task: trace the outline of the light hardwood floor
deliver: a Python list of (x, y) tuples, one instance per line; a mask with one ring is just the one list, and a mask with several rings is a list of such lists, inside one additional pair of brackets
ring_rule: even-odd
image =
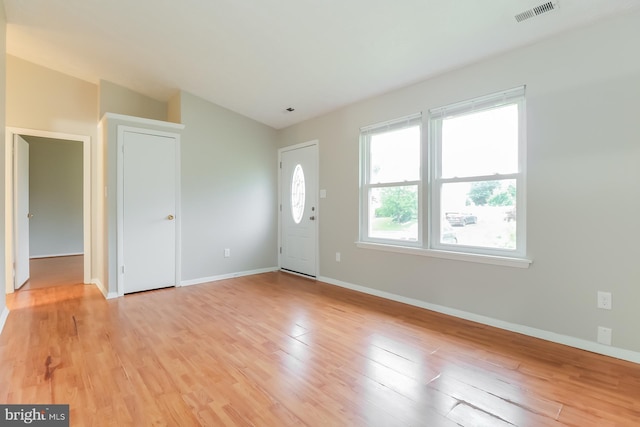
[(29, 263), (30, 269), (30, 278), (20, 287), (20, 291), (38, 289), (56, 286), (62, 286), (72, 284), (83, 284), (83, 255), (74, 255), (72, 256), (37, 258), (31, 259)]
[(71, 425), (76, 426), (386, 426), (637, 426), (640, 422), (640, 365), (625, 362), (461, 320), (282, 273), (270, 273), (193, 286), (158, 290), (106, 301), (93, 285), (72, 285), (17, 293), (7, 296), (11, 311), (0, 339), (0, 403), (70, 403)]

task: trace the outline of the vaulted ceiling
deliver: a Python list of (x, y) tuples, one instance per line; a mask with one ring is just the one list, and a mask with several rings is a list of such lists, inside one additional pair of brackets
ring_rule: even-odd
[[(281, 128), (325, 113), (345, 105), (383, 93), (589, 23), (640, 8), (639, 0), (418, 0), (134, 0), (4, 0), (7, 19), (7, 53), (94, 83), (103, 78), (159, 100), (166, 100), (178, 90), (183, 90), (276, 128)], [(553, 10), (536, 15), (532, 8), (553, 2)]]

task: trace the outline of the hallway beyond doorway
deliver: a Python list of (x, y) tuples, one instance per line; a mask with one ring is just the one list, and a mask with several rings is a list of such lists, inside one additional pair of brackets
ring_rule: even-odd
[(30, 259), (30, 278), (18, 291), (41, 289), (46, 288), (65, 285), (83, 284), (83, 255), (74, 255), (72, 256), (67, 256)]

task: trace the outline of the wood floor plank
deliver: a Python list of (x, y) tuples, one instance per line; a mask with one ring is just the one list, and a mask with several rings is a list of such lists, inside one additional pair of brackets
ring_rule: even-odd
[(461, 403), (470, 407), (475, 408), (492, 417), (514, 425), (523, 426), (546, 426), (557, 425), (556, 421), (556, 417), (548, 417), (531, 411), (511, 401), (495, 395), (481, 388), (476, 388), (445, 374), (428, 384), (429, 386), (457, 400)]
[(467, 427), (509, 427), (515, 425), (505, 421), (481, 410), (464, 403), (460, 403), (449, 413), (448, 417), (459, 425), (463, 425)]
[[(494, 369), (479, 370), (477, 364), (467, 363), (459, 361), (455, 364), (449, 364), (443, 371), (443, 375), (470, 386), (511, 403), (529, 411), (553, 419), (557, 418), (562, 409), (562, 404), (548, 397), (541, 397), (531, 391), (531, 384), (525, 376), (518, 373), (503, 369), (501, 371)], [(437, 356), (442, 358), (442, 353)]]
[(42, 289), (57, 286), (65, 286), (71, 284), (82, 284), (84, 279), (83, 274), (84, 255), (71, 255), (73, 256), (34, 258), (29, 260), (29, 268), (30, 278), (19, 289), (23, 291), (27, 290)]
[(70, 403), (72, 426), (143, 426), (148, 425), (189, 426), (502, 426), (637, 426), (640, 419), (640, 366), (458, 319), (283, 273), (269, 273), (194, 286), (151, 291), (106, 301), (94, 286), (74, 284), (17, 292), (7, 297), (11, 311), (0, 339), (0, 401), (8, 403)]

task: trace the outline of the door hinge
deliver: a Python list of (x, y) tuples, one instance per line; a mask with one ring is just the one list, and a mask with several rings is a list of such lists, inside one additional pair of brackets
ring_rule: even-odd
[(282, 169), (282, 162), (281, 160), (279, 165), (280, 169)]
[(125, 272), (125, 268), (124, 264), (121, 268), (121, 273), (124, 274)]
[(282, 205), (281, 203), (279, 207), (280, 211), (282, 211)]
[(279, 253), (282, 254), (282, 247), (279, 248)]

